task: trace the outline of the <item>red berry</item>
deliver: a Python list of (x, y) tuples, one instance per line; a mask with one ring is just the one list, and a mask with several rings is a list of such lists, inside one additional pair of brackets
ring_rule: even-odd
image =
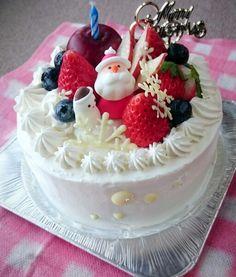
[(174, 99), (182, 99), (184, 95), (185, 91), (185, 82), (178, 76), (172, 77), (170, 71), (165, 71), (167, 72), (160, 72), (159, 74), (159, 78), (161, 81), (160, 89), (164, 91), (165, 89), (167, 90), (167, 94), (173, 96)]
[(77, 52), (70, 50), (64, 54), (63, 59), (62, 65), (60, 71), (58, 82), (58, 87), (60, 91), (63, 89), (67, 91), (71, 90), (72, 92), (69, 97), (72, 100), (77, 89), (82, 86), (89, 86), (93, 87), (93, 86), (95, 82), (97, 73), (96, 72), (92, 65), (90, 65), (88, 61), (84, 58)]
[(182, 98), (183, 99), (188, 101), (192, 101), (190, 100), (197, 95), (196, 86), (195, 80), (193, 79), (189, 79), (185, 81), (185, 92)]
[(151, 106), (155, 104), (153, 97), (149, 95), (147, 98), (144, 93), (140, 93), (134, 96), (130, 101), (125, 110), (122, 117), (123, 123), (127, 128), (125, 133), (126, 137), (130, 138), (131, 142), (135, 144), (140, 147), (147, 147), (154, 142), (158, 142), (162, 141), (165, 136), (169, 133), (170, 129), (168, 119), (157, 118), (157, 111), (153, 110)]
[(149, 48), (152, 47), (154, 49), (152, 53), (150, 53), (151, 57), (154, 58), (158, 57), (161, 53), (163, 53), (167, 51), (165, 46), (164, 42), (157, 32), (156, 32), (154, 28), (150, 27), (148, 29), (146, 41), (148, 42), (148, 46)]
[[(158, 33), (151, 27), (147, 25), (144, 30), (142, 34), (136, 44), (133, 51), (133, 56), (132, 65), (130, 71), (136, 79), (139, 76), (140, 72), (140, 62), (143, 58), (143, 50), (147, 45), (148, 47), (149, 48), (153, 48), (153, 52), (150, 53), (150, 56), (154, 59), (160, 55), (161, 53), (165, 53), (166, 52), (166, 48), (165, 47), (164, 42), (160, 37)], [(131, 33), (134, 32), (134, 28), (131, 32)]]

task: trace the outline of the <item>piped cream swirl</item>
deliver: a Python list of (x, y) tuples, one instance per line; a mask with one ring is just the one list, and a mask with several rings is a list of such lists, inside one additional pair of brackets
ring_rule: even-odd
[(113, 172), (118, 173), (127, 170), (128, 165), (127, 160), (127, 156), (126, 154), (119, 151), (112, 151), (108, 152), (104, 159), (104, 164), (107, 171), (113, 173)]
[(38, 67), (36, 71), (33, 73), (33, 77), (32, 84), (34, 87), (40, 87), (38, 88), (42, 87), (42, 82), (41, 80), (43, 72), (47, 69), (46, 68), (39, 66), (41, 67)]
[(196, 118), (191, 118), (181, 124), (176, 128), (178, 131), (182, 131), (185, 135), (187, 137), (192, 141), (194, 142), (198, 142), (204, 135), (206, 131), (206, 129), (203, 120)]
[(54, 128), (48, 128), (43, 130), (37, 135), (35, 143), (34, 150), (39, 153), (42, 157), (48, 157), (53, 155), (57, 150), (59, 146), (61, 146), (66, 139), (64, 133), (56, 131)]
[(64, 95), (66, 94), (59, 94), (57, 89), (55, 89), (53, 90), (48, 92), (45, 96), (42, 101), (42, 108), (47, 115), (52, 116), (54, 115), (54, 108), (57, 103), (62, 100), (68, 98)]
[(136, 149), (134, 150), (129, 152), (129, 161), (128, 159), (129, 164), (129, 168), (132, 170), (142, 170), (148, 167), (149, 163), (149, 161), (148, 150), (144, 149)]
[(195, 54), (191, 54), (189, 59), (189, 63), (193, 65), (197, 71), (199, 75), (200, 79), (201, 88), (203, 93), (203, 98), (207, 98), (210, 95), (214, 94), (219, 91), (218, 90), (215, 83), (211, 78), (209, 72), (208, 65), (205, 59), (201, 56)]
[(167, 155), (170, 157), (175, 157), (175, 156), (179, 157), (183, 156), (188, 153), (191, 152), (192, 144), (189, 138), (185, 136), (183, 132), (179, 132), (174, 128), (172, 128), (171, 132), (165, 139), (164, 137), (164, 142), (163, 144), (166, 150)]
[(208, 125), (206, 126), (212, 125), (222, 119), (222, 108), (221, 103), (217, 103), (217, 98), (216, 100), (213, 94), (212, 96), (207, 99), (203, 99), (201, 98), (195, 97), (190, 101), (192, 108), (192, 113), (194, 118), (199, 118), (200, 120), (201, 118), (204, 123), (204, 125)]
[(58, 53), (66, 49), (66, 46), (62, 45), (57, 45), (54, 49), (50, 56), (51, 57), (50, 66), (55, 66), (54, 61), (55, 58)]
[(33, 110), (29, 110), (31, 111), (24, 113), (22, 120), (21, 125), (22, 130), (26, 131), (31, 136), (35, 135), (36, 133), (41, 131), (44, 127), (45, 129), (45, 116), (42, 110), (37, 108)]
[(89, 152), (86, 156), (85, 154), (83, 158), (81, 161), (81, 166), (84, 171), (88, 173), (94, 174), (100, 172), (101, 170), (102, 172), (104, 168), (103, 165), (103, 158), (102, 156), (98, 154), (93, 152)]
[(19, 96), (16, 97), (16, 104), (14, 108), (15, 110), (16, 111), (20, 113), (24, 113), (29, 110), (33, 107), (36, 108), (36, 107), (40, 108), (41, 106), (41, 104), (47, 92), (44, 88), (41, 88), (29, 86), (25, 88), (20, 90), (20, 92)]
[(168, 158), (166, 150), (162, 143), (154, 143), (149, 146), (149, 150), (148, 151), (150, 159), (153, 165), (159, 165), (159, 164), (163, 165), (167, 163)]
[(75, 142), (69, 141), (65, 141), (63, 145), (64, 146), (58, 147), (58, 151), (55, 154), (56, 157), (55, 158), (58, 163), (64, 168), (77, 168), (80, 163), (83, 156), (82, 149), (77, 146), (79, 145)]

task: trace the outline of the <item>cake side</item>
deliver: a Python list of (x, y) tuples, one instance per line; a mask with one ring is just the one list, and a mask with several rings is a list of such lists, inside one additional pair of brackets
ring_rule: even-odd
[[(126, 181), (125, 176), (122, 182), (115, 181), (115, 176), (110, 175), (109, 180), (98, 183), (96, 185), (80, 180), (65, 180), (59, 175), (55, 176), (39, 166), (31, 156), (24, 155), (29, 166), (48, 200), (69, 220), (80, 223), (81, 227), (91, 227), (103, 229), (105, 233), (114, 230), (118, 228), (122, 231), (133, 231), (140, 228), (160, 224), (175, 216), (180, 218), (187, 213), (200, 198), (203, 194), (213, 171), (215, 160), (215, 152), (218, 139), (216, 135), (210, 142), (207, 148), (194, 160), (180, 169), (161, 176), (157, 173), (155, 177), (145, 179), (141, 181), (134, 177), (132, 181)], [(141, 173), (145, 176), (146, 172)]]

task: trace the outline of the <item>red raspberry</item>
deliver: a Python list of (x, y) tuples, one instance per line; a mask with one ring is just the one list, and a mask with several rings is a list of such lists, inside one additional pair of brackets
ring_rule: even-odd
[(153, 97), (149, 95), (147, 98), (144, 93), (140, 93), (134, 96), (130, 101), (125, 110), (123, 114), (123, 123), (127, 128), (125, 133), (126, 137), (130, 138), (131, 142), (135, 144), (140, 147), (147, 147), (154, 142), (158, 142), (162, 141), (165, 136), (169, 133), (170, 129), (168, 119), (164, 118), (164, 119), (157, 117), (157, 111), (153, 110), (151, 106), (155, 104)]
[(71, 90), (73, 92), (69, 96), (70, 99), (73, 100), (74, 95), (77, 89), (82, 86), (89, 86), (93, 87), (96, 79), (97, 74), (95, 70), (91, 64), (77, 52), (70, 50), (68, 50), (64, 55), (62, 65), (60, 71), (58, 82), (58, 87), (60, 91), (63, 89), (67, 91)]

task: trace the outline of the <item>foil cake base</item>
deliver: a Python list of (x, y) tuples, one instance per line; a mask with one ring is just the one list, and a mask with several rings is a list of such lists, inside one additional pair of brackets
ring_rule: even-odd
[(37, 225), (55, 235), (77, 246), (86, 251), (132, 275), (139, 276), (158, 276), (162, 277), (173, 276), (180, 276), (187, 273), (197, 262), (229, 186), (231, 180), (235, 171), (236, 157), (236, 102), (224, 101), (223, 105), (224, 109), (224, 116), (222, 126), (222, 136), (219, 141), (217, 149), (217, 159), (213, 174), (210, 180), (205, 193), (198, 205), (186, 215), (179, 217), (179, 221), (170, 221), (167, 228), (157, 227), (157, 232), (151, 235), (134, 238), (124, 239), (117, 238), (107, 239), (103, 239), (81, 231), (73, 223), (65, 221), (58, 211), (57, 211), (46, 201), (40, 201), (40, 191), (37, 190), (37, 186), (26, 186), (22, 183), (29, 184), (32, 180), (33, 176), (30, 174), (23, 175), (26, 180), (22, 181), (22, 172), (29, 172), (27, 167), (23, 160), (16, 138), (12, 139), (0, 149), (0, 205), (8, 210)]

